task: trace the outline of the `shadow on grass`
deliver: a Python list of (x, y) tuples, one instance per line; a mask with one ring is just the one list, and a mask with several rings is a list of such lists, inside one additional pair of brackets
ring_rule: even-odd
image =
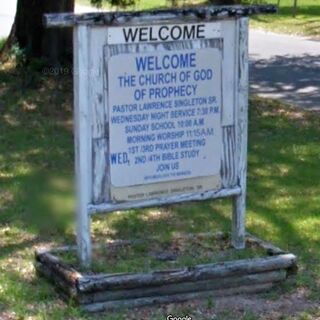
[[(298, 15), (310, 16), (310, 17), (314, 16), (316, 17), (320, 15), (320, 4), (318, 5), (314, 5), (308, 6), (302, 5), (304, 6), (298, 6), (297, 12), (297, 16)], [(292, 7), (288, 6), (289, 7), (280, 7), (279, 10), (279, 15), (287, 16), (292, 17), (293, 12)]]
[[(252, 232), (300, 255), (304, 262), (311, 262), (310, 257), (316, 261), (320, 261), (320, 240), (316, 230), (320, 227), (320, 203), (317, 196), (320, 186), (319, 158), (320, 150), (320, 119), (319, 114), (308, 112), (303, 113), (299, 110), (280, 106), (275, 102), (264, 103), (264, 100), (254, 99), (250, 106), (250, 121), (248, 195), (248, 229)], [(140, 237), (156, 234), (166, 237), (180, 231), (191, 232), (202, 232), (219, 230), (230, 230), (231, 205), (227, 199), (222, 200), (171, 206), (160, 211), (156, 219), (148, 218), (148, 210), (122, 213), (110, 219), (109, 225), (117, 238)]]
[[(32, 263), (32, 248), (38, 244), (51, 242), (68, 243), (73, 242), (73, 193), (72, 188), (73, 166), (73, 143), (72, 132), (67, 124), (71, 116), (71, 86), (70, 79), (43, 79), (34, 87), (22, 87), (18, 74), (0, 71), (0, 173), (1, 185), (0, 194), (1, 264), (8, 263), (13, 259), (20, 259), (14, 263)], [(317, 283), (320, 261), (320, 205), (318, 196), (320, 189), (320, 118), (319, 113), (305, 112), (260, 99), (253, 99), (250, 104), (249, 125), (248, 213), (247, 218), (249, 231), (297, 254), (306, 268), (316, 275), (309, 278), (302, 283)], [(165, 239), (178, 232), (203, 232), (221, 230), (230, 230), (231, 210), (230, 199), (209, 201), (127, 212), (115, 213), (95, 219), (92, 227), (95, 241), (103, 242), (107, 237), (122, 238), (126, 239), (157, 235)], [(7, 288), (4, 292), (5, 303), (13, 308), (16, 300), (21, 314), (25, 313), (26, 305), (45, 301), (52, 292), (43, 282), (32, 282), (7, 269), (3, 274)], [(32, 290), (37, 290), (36, 299), (30, 298)], [(291, 80), (298, 90), (302, 83)], [(307, 57), (308, 64), (317, 63)], [(29, 249), (27, 253), (21, 254), (24, 249)]]
[[(314, 231), (320, 226), (320, 203), (316, 194), (320, 187), (320, 173), (319, 169), (320, 141), (319, 135), (320, 127), (320, 112), (302, 112), (294, 108), (281, 108), (275, 103), (268, 105), (262, 100), (257, 100), (250, 113), (250, 131), (249, 156), (248, 201), (249, 210), (254, 212), (257, 216), (271, 225), (270, 234), (275, 236), (285, 248), (298, 248), (299, 252), (306, 256), (319, 249), (320, 243), (318, 236), (314, 236)], [(317, 252), (317, 259), (320, 259), (320, 254)], [(259, 233), (263, 233), (262, 227)], [(313, 220), (311, 224), (308, 219)]]
[(72, 201), (73, 140), (72, 133), (65, 123), (70, 117), (71, 89), (70, 80), (64, 79), (39, 79), (30, 86), (25, 86), (24, 75), (11, 71), (0, 71), (0, 106), (1, 110), (0, 121), (0, 169), (1, 177), (0, 206), (0, 225), (14, 226), (27, 231), (40, 237), (49, 238), (54, 235), (60, 237), (65, 237), (71, 221)]
[(254, 93), (261, 94), (267, 97), (275, 97), (283, 99), (288, 102), (308, 109), (316, 109), (320, 110), (320, 90), (319, 86), (320, 80), (320, 67), (319, 63), (320, 55), (309, 55), (305, 54), (300, 56), (276, 56), (270, 59), (266, 59), (252, 60), (250, 64), (250, 86)]
[[(158, 209), (149, 209), (132, 211), (114, 215), (110, 220), (110, 226), (113, 233), (112, 237), (125, 239), (136, 238), (141, 238), (156, 235), (163, 239), (167, 239), (178, 233), (193, 233), (209, 231), (213, 232), (220, 230), (226, 231), (230, 230), (230, 216), (231, 208), (230, 206), (231, 200), (227, 200), (223, 201), (219, 200), (215, 202), (216, 206), (213, 205), (212, 201), (204, 201), (200, 203), (191, 203), (172, 205)], [(223, 214), (228, 211), (227, 217)]]
[[(53, 83), (47, 84), (45, 89), (26, 89), (25, 93), (15, 93), (8, 88), (2, 96), (5, 108), (1, 116), (1, 181), (2, 185), (1, 204), (1, 224), (14, 226), (27, 231), (40, 238), (48, 240), (54, 238), (62, 242), (72, 242), (73, 200), (72, 184), (73, 168), (73, 144), (71, 130), (60, 123), (70, 118), (70, 96), (66, 93), (72, 90), (70, 84), (65, 88), (64, 80), (52, 79)], [(319, 116), (312, 118), (302, 113), (270, 104), (266, 104), (261, 100), (255, 100), (250, 109), (249, 175), (248, 188), (249, 229), (263, 237), (267, 226), (271, 236), (282, 245), (288, 247), (296, 245), (304, 249), (311, 245), (317, 247), (318, 237), (313, 240), (307, 229), (302, 232), (298, 231), (299, 219), (317, 217), (319, 205), (315, 198), (316, 191), (320, 189), (318, 164), (319, 158)], [(119, 238), (132, 238), (155, 234), (166, 237), (178, 232), (194, 232), (213, 231), (218, 229), (230, 230), (231, 200), (208, 201), (194, 204), (175, 205), (159, 209), (133, 211), (111, 214), (107, 217), (96, 218), (92, 228), (97, 242), (108, 236)], [(66, 109), (56, 110), (57, 102), (54, 97), (58, 97), (59, 102), (66, 101)], [(6, 252), (16, 247), (8, 242)], [(16, 85), (16, 77), (12, 78), (12, 86)], [(26, 245), (33, 245), (35, 241), (26, 241)], [(8, 75), (4, 74), (0, 78), (9, 80)], [(316, 62), (312, 60), (308, 65)]]
[[(265, 22), (270, 22), (270, 23), (282, 18), (289, 18), (297, 22), (301, 19), (305, 19), (307, 18), (311, 19), (315, 18), (314, 19), (313, 21), (317, 21), (317, 18), (320, 14), (320, 5), (315, 5), (317, 6), (299, 6), (296, 15), (296, 17), (293, 17), (293, 11), (292, 7), (288, 6), (289, 7), (280, 7), (278, 13), (273, 15), (258, 15), (250, 17), (254, 20)], [(302, 21), (298, 22), (302, 24), (309, 21), (302, 20)]]
[(251, 17), (252, 24), (253, 26), (270, 30), (277, 32), (284, 33), (298, 34), (303, 35), (310, 36), (314, 38), (318, 38), (320, 34), (320, 22), (318, 18), (320, 15), (320, 5), (308, 6), (298, 6), (297, 14), (294, 18), (292, 15), (292, 7), (280, 7), (278, 14), (272, 15), (259, 15)]

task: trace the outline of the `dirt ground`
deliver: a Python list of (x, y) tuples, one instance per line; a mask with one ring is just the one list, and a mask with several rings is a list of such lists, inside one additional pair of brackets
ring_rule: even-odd
[(184, 320), (189, 316), (193, 319), (202, 319), (231, 320), (235, 319), (242, 320), (286, 320), (320, 320), (320, 302), (316, 300), (310, 300), (308, 290), (300, 288), (288, 293), (282, 293), (280, 288), (275, 288), (272, 292), (266, 293), (215, 298), (211, 301), (207, 300), (194, 300), (179, 304), (171, 304), (162, 306), (158, 308), (154, 307), (149, 307), (133, 310), (135, 311), (127, 314), (127, 318), (131, 320), (142, 319), (165, 319), (169, 314), (180, 317)]

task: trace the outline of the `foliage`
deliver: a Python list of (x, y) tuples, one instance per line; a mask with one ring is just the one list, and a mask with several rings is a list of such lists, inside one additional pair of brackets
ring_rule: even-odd
[(267, 4), (267, 0), (242, 0), (241, 3), (241, 4), (248, 5), (262, 5)]
[(27, 58), (25, 49), (21, 49), (18, 44), (14, 44), (10, 49), (9, 55), (10, 59), (15, 61), (17, 67), (19, 68), (23, 67), (26, 63)]
[(279, 13), (274, 15), (263, 15), (253, 16), (250, 20), (250, 25), (255, 28), (262, 28), (268, 30), (277, 32), (311, 36), (320, 36), (320, 0), (302, 0), (298, 1), (298, 6), (296, 16), (293, 18), (293, 7), (292, 9), (293, 1), (291, 0), (267, 0), (266, 2), (270, 4), (280, 4), (279, 9)]
[(91, 0), (91, 4), (99, 8), (101, 8), (103, 4), (104, 1), (108, 2), (111, 6), (127, 7), (135, 4), (136, 0)]
[[(90, 0), (92, 5), (100, 8), (106, 6), (112, 6), (131, 9), (134, 5), (141, 10), (150, 9), (169, 7), (179, 7), (198, 4), (218, 4), (220, 5), (225, 4), (227, 5), (239, 3), (242, 0), (159, 0), (155, 1), (151, 0)], [(264, 0), (244, 0), (249, 1), (258, 2)], [(79, 0), (81, 4), (88, 0)]]
[(0, 53), (6, 41), (6, 38), (0, 38)]

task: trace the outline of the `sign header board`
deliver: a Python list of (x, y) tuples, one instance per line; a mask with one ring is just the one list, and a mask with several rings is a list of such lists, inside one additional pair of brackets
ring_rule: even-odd
[(205, 23), (183, 24), (148, 25), (150, 26), (143, 25), (139, 26), (117, 27), (108, 28), (108, 44), (113, 45), (111, 44), (147, 43), (168, 42), (173, 41), (196, 40), (217, 38), (221, 37), (221, 24), (216, 22), (212, 23)]

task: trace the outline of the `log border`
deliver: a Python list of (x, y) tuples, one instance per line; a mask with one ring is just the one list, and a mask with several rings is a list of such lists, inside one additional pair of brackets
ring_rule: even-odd
[[(297, 272), (297, 257), (267, 242), (247, 233), (246, 242), (257, 246), (265, 250), (266, 256), (259, 258), (245, 259), (183, 267), (171, 270), (155, 271), (146, 273), (94, 274), (82, 273), (56, 256), (56, 253), (76, 251), (77, 246), (67, 246), (50, 249), (40, 248), (35, 251), (35, 267), (37, 274), (47, 279), (54, 284), (59, 293), (67, 300), (72, 299), (85, 311), (92, 312), (138, 307), (156, 304), (180, 302), (192, 299), (232, 295), (243, 293), (254, 293), (269, 290), (279, 283), (285, 281), (288, 276)], [(142, 240), (117, 240), (100, 246), (113, 247), (132, 244), (150, 239)], [(226, 233), (219, 233), (187, 234), (182, 237), (204, 236), (214, 236), (218, 239), (231, 236)]]

